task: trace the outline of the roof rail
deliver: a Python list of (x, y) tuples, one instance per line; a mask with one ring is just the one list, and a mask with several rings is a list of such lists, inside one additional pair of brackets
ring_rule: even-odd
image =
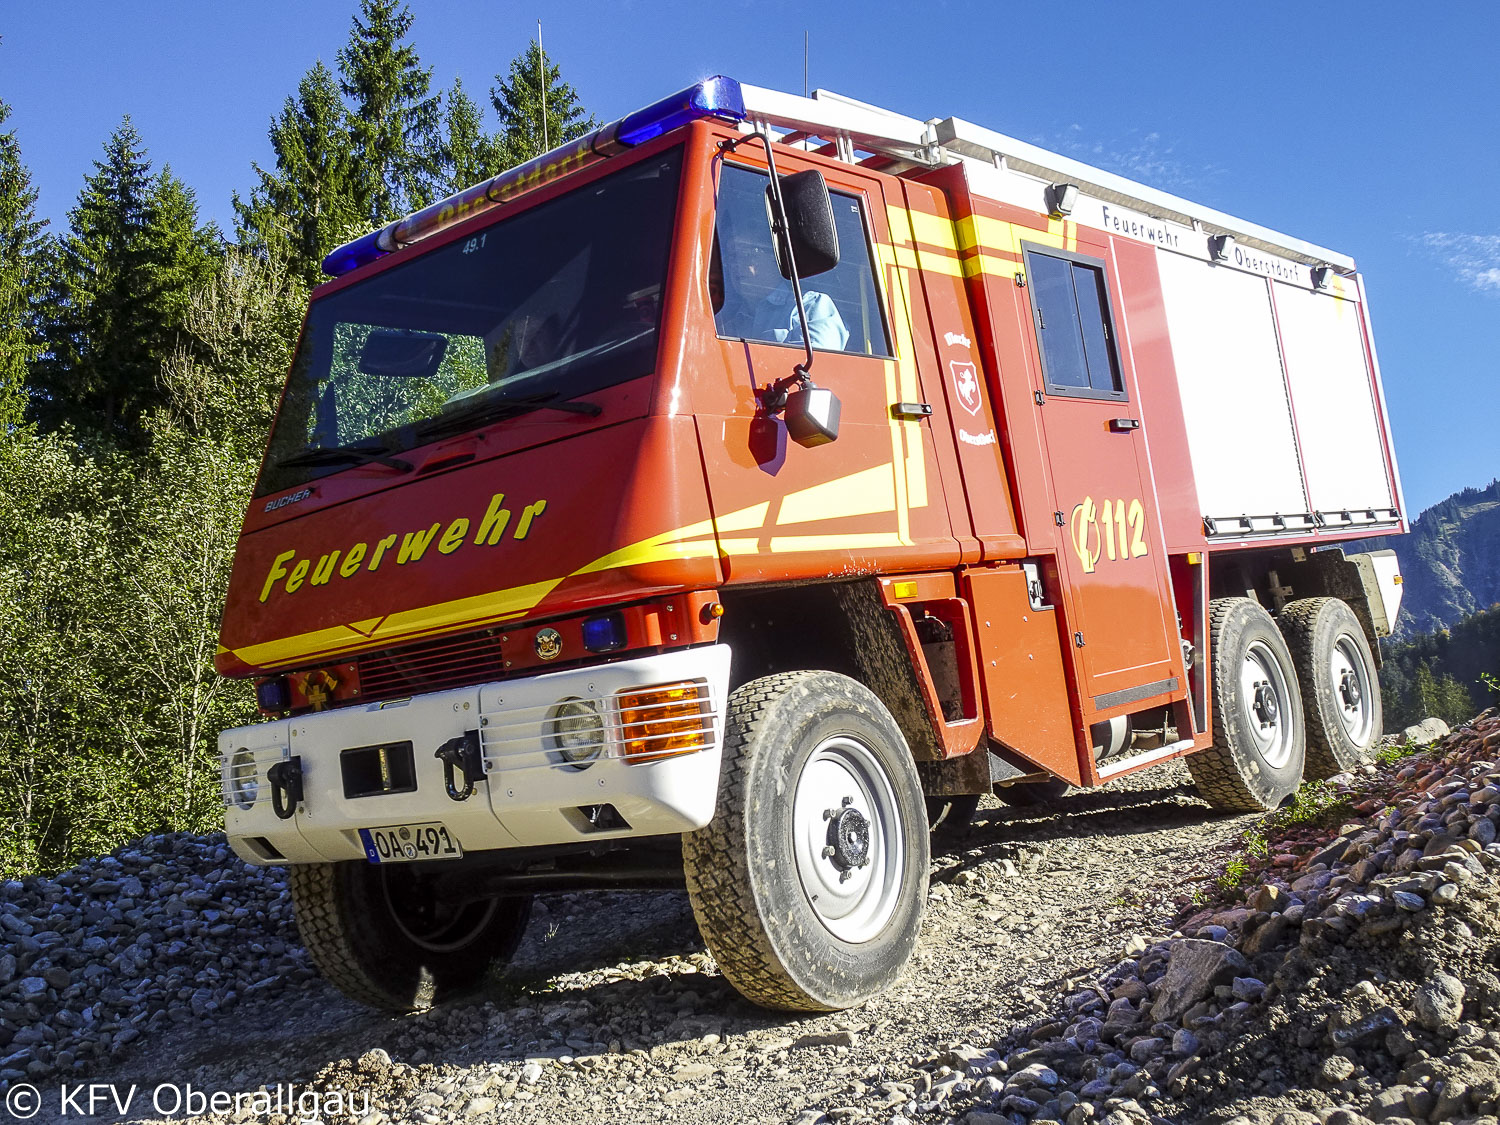
[(821, 89), (806, 98), (751, 85), (742, 85), (747, 121), (741, 127), (778, 129), (780, 142), (895, 174), (914, 168), (971, 160), (1046, 183), (1073, 183), (1087, 196), (1134, 209), (1150, 217), (1189, 226), (1207, 235), (1228, 233), (1239, 243), (1312, 266), (1328, 265), (1343, 273), (1355, 270), (1352, 258), (1011, 137), (953, 117), (922, 121)]

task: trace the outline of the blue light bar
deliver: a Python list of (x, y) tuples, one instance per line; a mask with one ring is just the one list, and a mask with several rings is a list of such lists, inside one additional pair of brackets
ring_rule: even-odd
[(322, 263), (322, 270), (325, 274), (336, 277), (385, 255), (386, 251), (379, 246), (379, 239), (384, 230), (376, 230), (339, 247), (327, 255)]
[(616, 140), (630, 146), (639, 145), (691, 121), (713, 116), (742, 121), (747, 117), (740, 83), (724, 76), (715, 76), (622, 118), (617, 127)]
[(637, 111), (582, 138), (564, 144), (535, 159), (438, 202), (399, 221), (340, 246), (325, 257), (321, 267), (325, 274), (337, 277), (512, 199), (592, 162), (653, 139), (694, 120), (715, 117), (740, 122), (747, 118), (741, 86), (736, 80), (717, 75)]

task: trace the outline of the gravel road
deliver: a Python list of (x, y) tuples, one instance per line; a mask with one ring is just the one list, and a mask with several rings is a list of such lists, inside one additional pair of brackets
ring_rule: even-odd
[[(1091, 792), (1075, 791), (1044, 810), (1011, 809), (987, 799), (969, 830), (935, 845), (930, 903), (917, 956), (899, 987), (859, 1010), (812, 1018), (769, 1013), (749, 1006), (721, 979), (700, 942), (685, 893), (570, 894), (542, 900), (515, 963), (474, 998), (415, 1018), (370, 1014), (308, 972), (273, 879), (255, 885), (270, 900), (238, 924), (222, 961), (249, 959), (287, 943), (281, 978), (235, 996), (233, 1005), (160, 1021), (104, 1061), (82, 1069), (86, 1080), (137, 1091), (126, 1115), (97, 1110), (90, 1120), (265, 1120), (265, 1100), (294, 1109), (287, 1121), (318, 1111), (325, 1122), (592, 1121), (768, 1122), (889, 1120), (914, 1102), (931, 1114), (944, 1094), (940, 1055), (981, 1050), (1055, 1006), (1058, 996), (1115, 961), (1140, 934), (1158, 933), (1201, 881), (1222, 869), (1225, 848), (1252, 819), (1215, 814), (1194, 795), (1184, 767), (1174, 763)], [(43, 1121), (58, 1110), (56, 1076), (39, 1076)], [(221, 1092), (219, 1107), (192, 1102), (189, 1087), (199, 1098)]]

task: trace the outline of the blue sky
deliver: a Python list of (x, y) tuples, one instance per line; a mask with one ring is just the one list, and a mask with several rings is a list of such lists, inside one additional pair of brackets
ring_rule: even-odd
[[(809, 36), (811, 83), (921, 118), (960, 116), (1353, 256), (1365, 277), (1410, 514), (1461, 487), (1486, 484), (1500, 468), (1500, 65), (1500, 4), (1187, 4), (949, 2), (839, 3), (534, 2), (526, 8), (467, 0), (412, 0), (414, 42), (439, 87), (459, 76), (477, 99), (543, 24), (544, 45), (595, 116), (609, 120), (714, 72), (794, 92), (803, 87), (803, 33)], [(69, 4), (10, 4), (0, 16), (0, 99), (7, 101), (46, 216), (62, 227), (84, 177), (123, 114), (130, 113), (157, 167), (165, 163), (195, 189), (204, 215), (229, 226), (231, 192), (250, 188), (252, 161), (269, 162), (266, 126), (315, 58), (333, 64), (358, 0), (262, 0), (255, 4), (77, 0)]]

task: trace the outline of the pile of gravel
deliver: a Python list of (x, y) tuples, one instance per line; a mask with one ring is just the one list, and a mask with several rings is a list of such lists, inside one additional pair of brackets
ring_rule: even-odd
[[(1349, 821), (1329, 827), (1294, 826), (1275, 833), (1241, 890), (1190, 913), (1169, 938), (1127, 941), (1122, 958), (1088, 986), (1069, 993), (1049, 1019), (1014, 1031), (986, 1047), (961, 1042), (914, 1063), (924, 1071), (902, 1100), (867, 1101), (843, 1113), (895, 1123), (913, 1119), (1000, 1125), (1053, 1121), (1069, 1125), (1215, 1121), (1244, 1125), (1353, 1125), (1426, 1121), (1495, 1122), (1500, 1100), (1500, 807), (1500, 718), (1488, 712), (1430, 750), (1381, 770), (1370, 764), (1330, 781)], [(809, 1110), (800, 1125), (821, 1125), (829, 1116)]]
[(0, 1089), (18, 1080), (36, 1081), (88, 1072), (142, 1035), (199, 1021), (205, 1024), (249, 994), (270, 992), (298, 984), (314, 974), (296, 935), (282, 869), (249, 867), (234, 855), (222, 835), (169, 834), (149, 837), (54, 876), (39, 876), (0, 883)]

